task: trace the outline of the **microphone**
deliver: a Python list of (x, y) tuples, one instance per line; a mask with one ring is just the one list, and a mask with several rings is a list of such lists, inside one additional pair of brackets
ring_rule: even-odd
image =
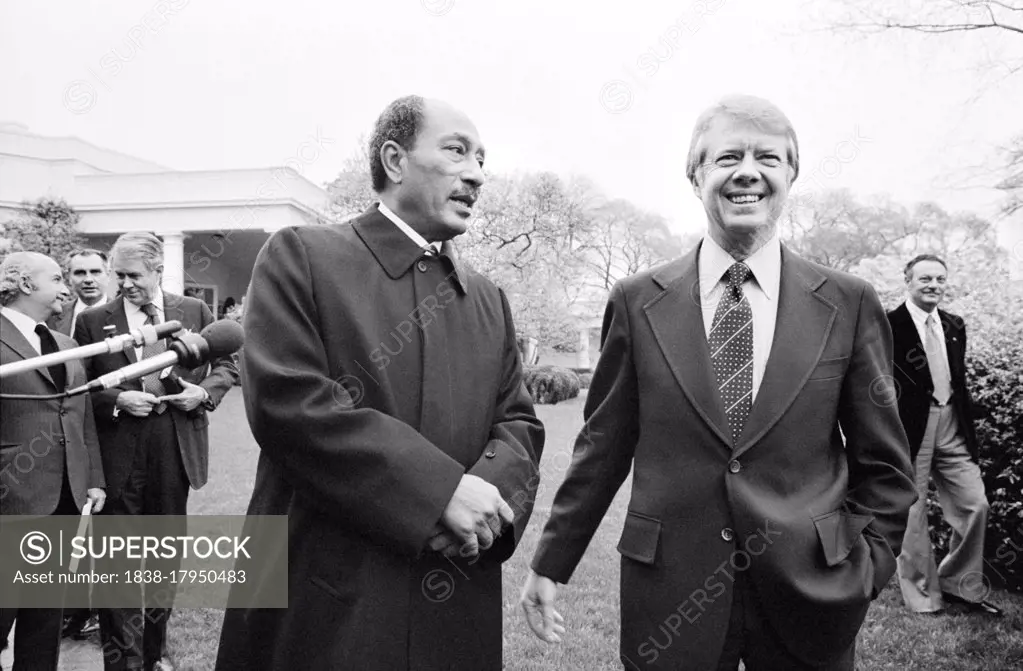
[(242, 347), (244, 340), (243, 328), (236, 322), (224, 319), (211, 323), (198, 334), (188, 331), (172, 336), (167, 351), (139, 362), (123, 367), (68, 392), (69, 396), (81, 393), (116, 387), (129, 380), (135, 379), (177, 364), (190, 368), (194, 368), (208, 362), (212, 359), (232, 354)]
[(120, 352), (127, 348), (141, 347), (152, 344), (181, 330), (182, 326), (179, 320), (171, 320), (157, 325), (145, 325), (126, 334), (109, 337), (100, 342), (56, 352), (50, 354), (0, 365), (0, 378), (64, 363), (68, 361), (106, 354)]

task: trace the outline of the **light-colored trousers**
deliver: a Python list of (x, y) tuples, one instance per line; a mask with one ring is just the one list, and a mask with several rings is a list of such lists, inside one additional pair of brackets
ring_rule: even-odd
[[(979, 467), (970, 457), (953, 405), (932, 406), (921, 446), (915, 460), (915, 482), (919, 499), (910, 509), (902, 550), (898, 560), (898, 574), (905, 605), (915, 612), (933, 612), (944, 608), (941, 592), (946, 592), (974, 602), (985, 599), (988, 591), (983, 575), (984, 540), (989, 507)], [(929, 532), (927, 509), (928, 483), (933, 476), (936, 485), (944, 517), (952, 529), (948, 556), (936, 567)]]

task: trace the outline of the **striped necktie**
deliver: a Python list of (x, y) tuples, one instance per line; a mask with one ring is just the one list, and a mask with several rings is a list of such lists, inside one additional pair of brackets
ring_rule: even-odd
[(724, 405), (732, 436), (733, 449), (736, 445), (752, 406), (753, 352), (753, 327), (752, 312), (749, 301), (742, 289), (742, 285), (750, 276), (751, 270), (743, 263), (734, 263), (726, 273), (728, 285), (718, 304), (712, 323), (709, 339), (711, 358), (719, 393)]
[[(166, 390), (159, 376), (160, 370), (146, 375), (142, 379), (143, 390), (158, 397), (166, 394)], [(161, 339), (151, 345), (149, 344), (144, 345), (142, 358), (144, 360), (165, 352), (167, 348), (165, 340)], [(153, 303), (148, 303), (141, 308), (147, 316), (145, 324), (154, 326), (159, 324), (159, 315), (156, 307)], [(161, 402), (153, 408), (158, 415), (166, 410), (166, 403)]]

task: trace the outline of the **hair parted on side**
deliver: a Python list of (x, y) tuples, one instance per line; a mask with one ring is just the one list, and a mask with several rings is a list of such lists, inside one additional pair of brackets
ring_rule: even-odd
[(702, 138), (717, 118), (724, 117), (751, 125), (762, 132), (778, 135), (784, 135), (789, 141), (786, 160), (793, 170), (792, 181), (797, 178), (799, 171), (799, 154), (798, 141), (793, 125), (784, 113), (773, 103), (765, 99), (745, 94), (732, 94), (724, 97), (703, 112), (697, 120), (693, 130), (687, 159), (686, 176), (693, 185), (697, 185), (696, 177), (698, 168), (704, 163), (706, 156), (706, 148), (702, 143)]
[(147, 232), (134, 232), (123, 234), (117, 238), (110, 251), (110, 258), (114, 259), (118, 256), (142, 260), (147, 270), (152, 271), (164, 264), (163, 247), (162, 241), (155, 234)]
[(940, 263), (945, 269), (947, 273), (948, 267), (946, 263), (943, 259), (936, 255), (928, 253), (924, 253), (916, 256), (911, 259), (904, 268), (904, 279), (908, 282), (912, 279), (913, 269), (918, 263), (925, 261), (932, 261)]
[(380, 193), (387, 187), (388, 178), (380, 157), (381, 149), (386, 142), (393, 141), (409, 152), (415, 145), (416, 139), (423, 123), (425, 102), (423, 97), (416, 95), (409, 95), (394, 100), (385, 108), (376, 121), (369, 143), (368, 153), (373, 191)]

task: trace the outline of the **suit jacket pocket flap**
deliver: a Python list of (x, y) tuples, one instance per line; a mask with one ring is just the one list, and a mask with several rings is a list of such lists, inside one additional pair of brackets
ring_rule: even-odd
[(840, 376), (845, 372), (849, 362), (849, 357), (840, 357), (838, 358), (828, 359), (819, 361), (817, 365), (814, 369), (809, 379), (828, 379)]
[(827, 566), (831, 567), (840, 563), (848, 557), (865, 528), (874, 518), (870, 515), (861, 515), (839, 510), (817, 517), (813, 520), (824, 554)]
[(626, 518), (621, 538), (617, 548), (622, 555), (639, 562), (650, 565), (655, 563), (661, 528), (661, 522), (654, 518), (635, 513), (629, 512)]

